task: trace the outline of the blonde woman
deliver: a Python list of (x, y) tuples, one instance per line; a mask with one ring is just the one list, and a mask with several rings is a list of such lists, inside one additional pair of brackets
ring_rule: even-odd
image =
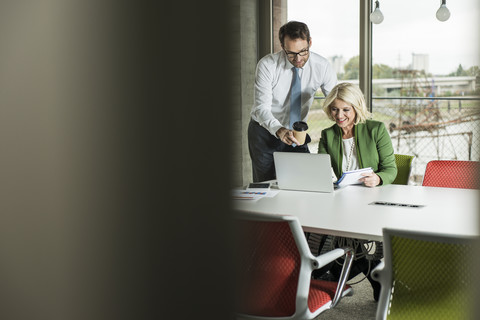
[[(363, 94), (357, 86), (350, 83), (340, 83), (335, 86), (328, 95), (324, 103), (324, 110), (330, 120), (334, 121), (335, 125), (322, 130), (318, 153), (328, 153), (331, 157), (332, 167), (338, 179), (346, 171), (369, 167), (373, 169), (373, 173), (365, 174), (362, 179), (365, 186), (373, 187), (392, 183), (396, 176), (397, 170), (392, 142), (383, 122), (369, 120), (370, 114), (367, 109)], [(356, 256), (349, 277), (350, 279), (363, 272), (372, 286), (374, 300), (378, 301), (380, 289), (380, 284), (371, 278), (370, 272), (379, 262), (383, 254), (380, 250), (379, 255), (367, 258), (364, 248), (364, 241), (355, 239), (345, 238), (344, 240), (356, 249)], [(328, 269), (335, 279), (338, 279), (341, 269), (340, 264), (334, 263), (313, 274), (315, 278), (321, 276)], [(323, 236), (323, 241), (327, 241), (328, 236)], [(381, 243), (376, 241), (376, 246), (381, 247)]]
[(343, 172), (363, 168), (371, 167), (375, 173), (368, 174), (362, 179), (365, 186), (372, 187), (393, 183), (397, 173), (393, 146), (385, 125), (381, 122), (367, 119), (370, 117), (363, 94), (357, 85), (349, 83), (340, 83), (335, 86), (328, 95), (324, 103), (324, 110), (330, 120), (335, 121), (334, 125), (322, 131), (318, 149), (318, 153), (328, 153), (331, 157), (331, 165), (338, 179)]

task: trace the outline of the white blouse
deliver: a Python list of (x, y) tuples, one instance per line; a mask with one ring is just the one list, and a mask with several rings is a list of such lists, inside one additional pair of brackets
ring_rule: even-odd
[(342, 170), (343, 172), (348, 171), (359, 169), (358, 159), (357, 156), (356, 147), (354, 141), (354, 137), (347, 139), (342, 139), (343, 141), (343, 153)]

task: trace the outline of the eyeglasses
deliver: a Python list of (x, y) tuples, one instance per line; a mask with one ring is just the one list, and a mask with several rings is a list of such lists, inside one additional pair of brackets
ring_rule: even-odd
[(285, 53), (287, 54), (288, 58), (291, 58), (296, 59), (297, 54), (298, 55), (301, 56), (305, 56), (309, 53), (309, 49), (308, 48), (301, 51), (296, 53), (294, 52), (287, 52), (284, 48)]

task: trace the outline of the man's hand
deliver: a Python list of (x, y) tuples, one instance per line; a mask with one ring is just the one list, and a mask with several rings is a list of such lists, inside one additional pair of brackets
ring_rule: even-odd
[(283, 127), (276, 132), (277, 137), (284, 143), (288, 145), (292, 145), (294, 143), (297, 145), (299, 145), (299, 143), (295, 137), (293, 135), (293, 131)]

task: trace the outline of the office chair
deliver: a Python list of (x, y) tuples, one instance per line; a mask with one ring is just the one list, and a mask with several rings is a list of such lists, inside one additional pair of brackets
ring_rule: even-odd
[[(352, 288), (346, 284), (353, 258), (353, 250), (349, 248), (339, 248), (315, 257), (311, 254), (303, 231), (297, 217), (243, 212), (238, 212), (235, 219), (239, 238), (238, 261), (237, 266), (239, 289), (236, 309), (238, 319), (300, 319), (305, 320), (314, 318), (324, 311), (334, 307), (338, 304), (342, 297), (351, 292)], [(343, 268), (338, 282), (319, 280), (312, 279), (312, 271), (324, 266), (340, 257), (345, 257)]]
[(426, 167), (425, 174), (423, 179), (422, 186), (442, 187), (453, 188), (480, 189), (480, 162), (476, 161), (446, 160), (433, 160), (428, 162)]
[(395, 179), (392, 183), (393, 184), (408, 185), (409, 178), (410, 176), (412, 163), (415, 156), (409, 155), (394, 154), (397, 168), (397, 175)]
[(381, 283), (381, 289), (377, 311), (376, 319), (470, 319), (469, 315), (473, 313), (474, 288), (472, 284), (475, 274), (473, 268), (477, 238), (466, 238), (427, 233), (422, 233), (403, 230), (383, 229), (384, 247), (384, 261), (372, 271), (372, 277)]

